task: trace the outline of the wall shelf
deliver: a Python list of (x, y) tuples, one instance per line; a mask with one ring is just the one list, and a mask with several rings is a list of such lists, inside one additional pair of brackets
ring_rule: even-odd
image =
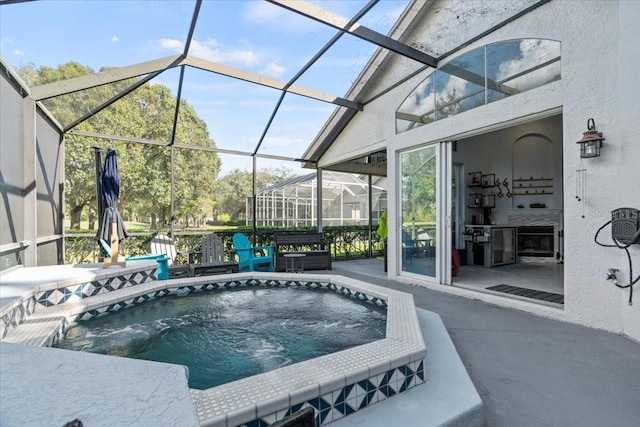
[(514, 196), (534, 196), (547, 195), (551, 195), (555, 193), (551, 192), (540, 192), (522, 193), (515, 193), (515, 192), (511, 194)]
[[(534, 177), (524, 178), (513, 179), (512, 196), (542, 196), (553, 195), (553, 178), (547, 178), (543, 177), (535, 178)], [(544, 190), (546, 189), (550, 189), (550, 191)]]
[(553, 178), (543, 178), (545, 177), (535, 178), (531, 177), (529, 178), (523, 178), (513, 179), (513, 182), (520, 182), (539, 181), (553, 181)]

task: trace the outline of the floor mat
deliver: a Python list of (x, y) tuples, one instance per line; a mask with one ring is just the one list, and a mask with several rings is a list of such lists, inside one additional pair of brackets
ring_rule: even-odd
[(496, 291), (524, 297), (560, 304), (564, 304), (564, 296), (560, 294), (546, 292), (529, 289), (513, 286), (502, 284), (494, 286), (492, 286), (485, 289), (489, 290)]

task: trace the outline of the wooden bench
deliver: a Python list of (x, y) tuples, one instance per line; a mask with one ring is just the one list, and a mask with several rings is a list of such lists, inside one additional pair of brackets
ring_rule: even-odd
[(286, 265), (284, 254), (293, 253), (298, 253), (305, 254), (304, 265), (304, 270), (312, 270), (331, 269), (331, 258), (330, 243), (324, 240), (321, 232), (279, 232), (274, 234), (276, 271), (285, 271)]

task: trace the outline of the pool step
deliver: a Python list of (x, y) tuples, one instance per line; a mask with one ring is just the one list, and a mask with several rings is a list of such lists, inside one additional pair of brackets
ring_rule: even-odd
[(36, 310), (36, 312), (25, 319), (1, 341), (5, 342), (37, 346), (52, 346), (67, 329), (68, 322), (63, 310), (61, 310), (62, 306), (47, 308), (41, 307)]
[(149, 293), (151, 290), (166, 287), (155, 280), (132, 287), (128, 287), (73, 301), (49, 307), (38, 306), (34, 313), (25, 318), (20, 324), (9, 332), (1, 341), (6, 342), (38, 346), (52, 346), (67, 330), (71, 321), (77, 316), (93, 309), (103, 307), (108, 303), (113, 303)]

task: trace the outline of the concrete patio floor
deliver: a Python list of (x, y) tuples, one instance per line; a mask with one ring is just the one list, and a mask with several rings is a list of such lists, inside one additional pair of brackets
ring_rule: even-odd
[(339, 274), (409, 293), (414, 296), (416, 306), (439, 314), (484, 404), (485, 426), (533, 426), (628, 427), (640, 425), (640, 344), (625, 337), (572, 324), (544, 318), (526, 313), (386, 279), (382, 262), (375, 259), (334, 262), (331, 274)]

